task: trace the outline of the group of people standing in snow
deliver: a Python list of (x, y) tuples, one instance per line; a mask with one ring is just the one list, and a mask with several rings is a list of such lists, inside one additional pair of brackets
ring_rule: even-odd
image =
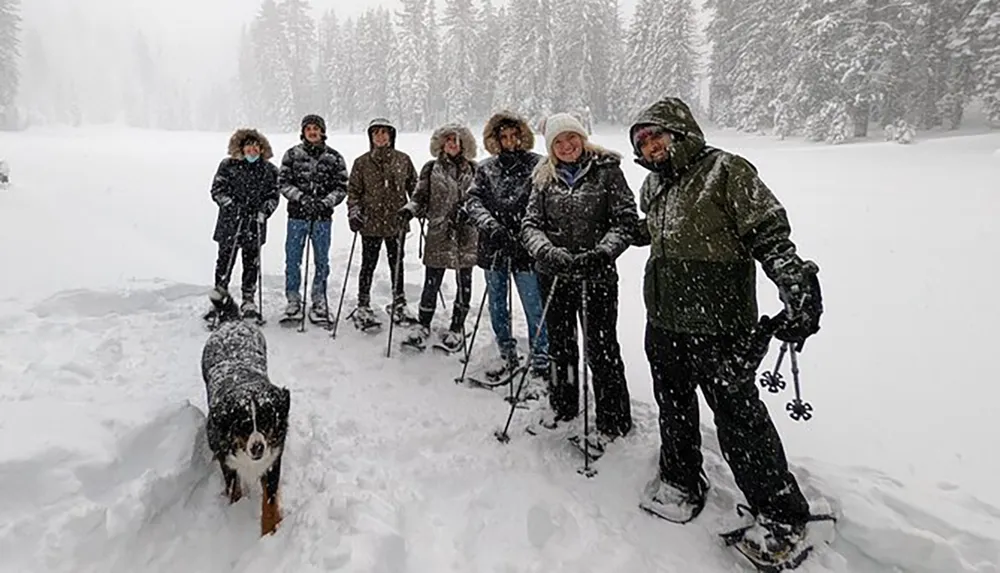
[[(703, 471), (697, 390), (699, 386), (714, 414), (721, 447), (762, 533), (746, 540), (766, 552), (790, 551), (802, 539), (810, 508), (788, 466), (778, 433), (757, 394), (753, 369), (738, 375), (732, 364), (757, 324), (756, 261), (777, 286), (786, 310), (775, 337), (799, 345), (818, 330), (822, 306), (815, 265), (797, 256), (785, 210), (746, 159), (709, 146), (686, 103), (667, 97), (645, 110), (628, 131), (636, 162), (649, 171), (636, 200), (621, 167), (623, 156), (590, 142), (589, 131), (571, 114), (550, 115), (542, 126), (547, 156), (534, 153), (535, 137), (525, 119), (513, 113), (499, 112), (487, 122), (481, 139), (490, 157), (477, 163), (477, 142), (467, 126), (448, 124), (434, 131), (430, 143), (431, 160), (418, 172), (407, 154), (396, 149), (396, 128), (382, 117), (368, 125), (369, 151), (356, 159), (349, 174), (342, 155), (327, 145), (324, 120), (312, 114), (302, 119), (301, 143), (286, 152), (278, 169), (268, 161), (273, 154), (267, 139), (256, 130), (237, 130), (212, 184), (212, 199), (218, 204), (216, 288), (227, 289), (237, 250), (243, 251), (243, 315), (259, 317), (255, 296), (267, 223), (283, 196), (287, 201), (285, 288), (288, 320), (328, 321), (327, 285), (332, 213), (346, 199), (350, 229), (361, 238), (362, 250), (356, 307), (350, 315), (360, 330), (380, 323), (371, 305), (371, 282), (384, 244), (390, 269), (393, 300), (386, 310), (395, 323), (413, 325), (404, 343), (422, 348), (431, 337), (431, 326), (445, 272), (455, 270), (458, 286), (450, 324), (435, 343), (461, 351), (471, 302), (473, 267), (484, 268), (491, 325), (505, 371), (521, 368), (510, 320), (512, 291), (516, 286), (528, 327), (530, 373), (549, 395), (538, 424), (553, 430), (578, 420), (580, 369), (577, 340), (577, 318), (585, 327), (584, 349), (595, 395), (596, 429), (592, 446), (600, 451), (632, 431), (630, 400), (617, 332), (619, 283), (616, 261), (629, 247), (651, 247), (642, 290), (647, 312), (645, 344), (658, 408), (661, 443), (659, 471), (642, 493), (642, 507), (666, 519), (686, 524), (704, 508), (709, 483)], [(403, 286), (404, 243), (414, 217), (426, 223), (425, 278), (417, 316), (409, 312)], [(302, 253), (308, 239), (316, 255), (309, 310), (300, 292)]]

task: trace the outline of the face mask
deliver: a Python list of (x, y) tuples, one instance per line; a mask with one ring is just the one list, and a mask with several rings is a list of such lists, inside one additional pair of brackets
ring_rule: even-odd
[(247, 155), (249, 156), (245, 156), (246, 161), (250, 163), (254, 163), (259, 159), (259, 155)]

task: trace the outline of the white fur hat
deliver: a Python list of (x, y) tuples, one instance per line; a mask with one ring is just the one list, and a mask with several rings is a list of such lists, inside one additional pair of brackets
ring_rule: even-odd
[(547, 118), (544, 127), (544, 133), (548, 154), (553, 157), (553, 145), (556, 138), (563, 133), (577, 133), (585, 142), (589, 139), (585, 128), (579, 120), (571, 114), (565, 113), (557, 113)]

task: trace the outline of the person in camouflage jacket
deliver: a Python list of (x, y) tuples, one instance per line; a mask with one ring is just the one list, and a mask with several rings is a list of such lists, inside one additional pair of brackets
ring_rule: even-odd
[(621, 155), (590, 143), (585, 129), (576, 118), (568, 114), (556, 114), (546, 120), (544, 134), (550, 155), (534, 169), (532, 190), (522, 228), (522, 240), (536, 263), (544, 296), (551, 300), (546, 318), (553, 371), (550, 381), (549, 404), (553, 410), (544, 414), (540, 425), (552, 429), (577, 417), (579, 410), (579, 366), (576, 321), (580, 313), (587, 326), (584, 342), (589, 367), (593, 375), (597, 432), (588, 438), (593, 448), (602, 452), (608, 443), (629, 433), (632, 427), (630, 401), (617, 334), (618, 310), (618, 278), (616, 260), (629, 246), (629, 239), (637, 221), (635, 200), (620, 165)]
[(355, 321), (364, 324), (375, 320), (370, 304), (370, 293), (374, 274), (383, 242), (386, 248), (394, 300), (390, 308), (395, 323), (415, 323), (416, 319), (407, 308), (404, 287), (403, 260), (405, 238), (410, 222), (399, 214), (413, 194), (417, 181), (417, 173), (410, 157), (395, 148), (397, 131), (392, 122), (384, 118), (376, 118), (370, 122), (367, 131), (371, 150), (356, 159), (351, 170), (348, 186), (348, 216), (351, 230), (362, 235), (362, 260), (359, 278), (357, 308), (352, 314)]
[(645, 271), (644, 290), (647, 318), (645, 346), (659, 411), (661, 443), (658, 473), (644, 489), (642, 507), (669, 520), (683, 523), (695, 518), (703, 508), (709, 483), (703, 473), (697, 390), (699, 386), (713, 412), (721, 449), (754, 515), (770, 526), (764, 529), (765, 551), (789, 550), (799, 540), (809, 516), (809, 506), (788, 466), (779, 436), (755, 386), (753, 369), (738, 375), (731, 365), (758, 322), (755, 260), (760, 262), (767, 276), (776, 283), (787, 310), (776, 337), (799, 344), (817, 330), (822, 309), (815, 264), (804, 261), (796, 254), (785, 209), (759, 177), (754, 167), (743, 157), (707, 146), (703, 134), (686, 103), (670, 97), (653, 104), (641, 114), (629, 131), (638, 163), (650, 171), (640, 191), (640, 210), (647, 216), (636, 229), (634, 244), (651, 248)]

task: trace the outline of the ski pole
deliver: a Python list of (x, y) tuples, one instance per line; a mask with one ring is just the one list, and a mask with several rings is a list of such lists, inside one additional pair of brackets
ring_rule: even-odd
[[(509, 427), (527, 376), (527, 369), (524, 369), (521, 374), (521, 378), (513, 400), (511, 401), (510, 408), (506, 423), (502, 431), (495, 433), (495, 437), (502, 443), (506, 443), (510, 440), (508, 433)], [(559, 275), (554, 275), (549, 294), (546, 298), (539, 324), (537, 326), (535, 336), (536, 342), (541, 335), (541, 331), (544, 327), (549, 308), (557, 288), (559, 280)], [(529, 352), (529, 363), (534, 351), (534, 345), (531, 345)]]
[(262, 268), (262, 235), (265, 228), (265, 223), (261, 223), (258, 218), (257, 225), (257, 244), (258, 248), (257, 252), (258, 280), (258, 310), (259, 316), (258, 323), (263, 324), (264, 320), (263, 305), (263, 287), (262, 283), (263, 279)]
[(353, 258), (357, 242), (358, 233), (354, 232), (353, 238), (346, 269), (341, 293), (335, 318), (332, 325), (331, 338), (335, 339), (345, 297)]
[(812, 408), (811, 404), (802, 400), (800, 387), (796, 345), (791, 344), (786, 342), (783, 346), (788, 346), (788, 350), (791, 362), (795, 395), (794, 399), (786, 405), (786, 409), (793, 420), (798, 421), (809, 421), (812, 417)]
[[(513, 336), (513, 287), (514, 277), (512, 271), (512, 266), (513, 256), (508, 260), (507, 271), (507, 297), (508, 312), (507, 314), (508, 330)], [(514, 386), (512, 382), (509, 386), (508, 398), (513, 404), (514, 398)], [(532, 353), (531, 346), (531, 341), (529, 338), (529, 361), (525, 363), (530, 365), (530, 358)], [(515, 344), (515, 356), (516, 354), (516, 342)]]
[[(473, 347), (478, 331), (484, 308), (486, 303), (486, 299), (489, 291), (488, 284), (485, 284), (483, 293), (477, 313), (477, 317), (475, 322), (471, 340), (468, 345), (465, 354), (461, 376), (455, 379), (455, 384), (460, 384), (464, 383), (471, 356)], [(498, 253), (494, 253), (493, 260), (490, 269), (494, 267)], [(486, 270), (484, 270), (484, 280), (486, 277)], [(488, 278), (484, 282), (488, 283)]]
[[(233, 240), (224, 278), (226, 286), (226, 290), (228, 291), (228, 285), (231, 280), (231, 276), (235, 265), (236, 256), (239, 246), (239, 240), (243, 222), (241, 217), (237, 217), (237, 228)], [(218, 313), (215, 313), (212, 326), (213, 329), (218, 327), (220, 320)]]
[(588, 288), (587, 280), (582, 280), (581, 313), (580, 319), (583, 342), (582, 387), (584, 395), (584, 438), (584, 467), (578, 469), (578, 473), (591, 479), (598, 472), (590, 466), (589, 443), (590, 430), (589, 425), (589, 383), (588, 366), (589, 362), (588, 347), (589, 343), (588, 336), (587, 308)]
[[(399, 234), (398, 239), (397, 260), (394, 271), (396, 284), (399, 291), (403, 291), (402, 278), (402, 263), (404, 248), (404, 241), (406, 232), (404, 228)], [(387, 358), (391, 357), (391, 347), (395, 322), (395, 310), (396, 300), (391, 307), (390, 320), (386, 354)]]
[(314, 226), (311, 220), (308, 229), (308, 234), (305, 241), (305, 257), (303, 279), (303, 287), (302, 298), (300, 303), (301, 307), (302, 317), (299, 328), (300, 333), (305, 332), (306, 312), (306, 295), (308, 291), (308, 283), (310, 256), (310, 248)]

